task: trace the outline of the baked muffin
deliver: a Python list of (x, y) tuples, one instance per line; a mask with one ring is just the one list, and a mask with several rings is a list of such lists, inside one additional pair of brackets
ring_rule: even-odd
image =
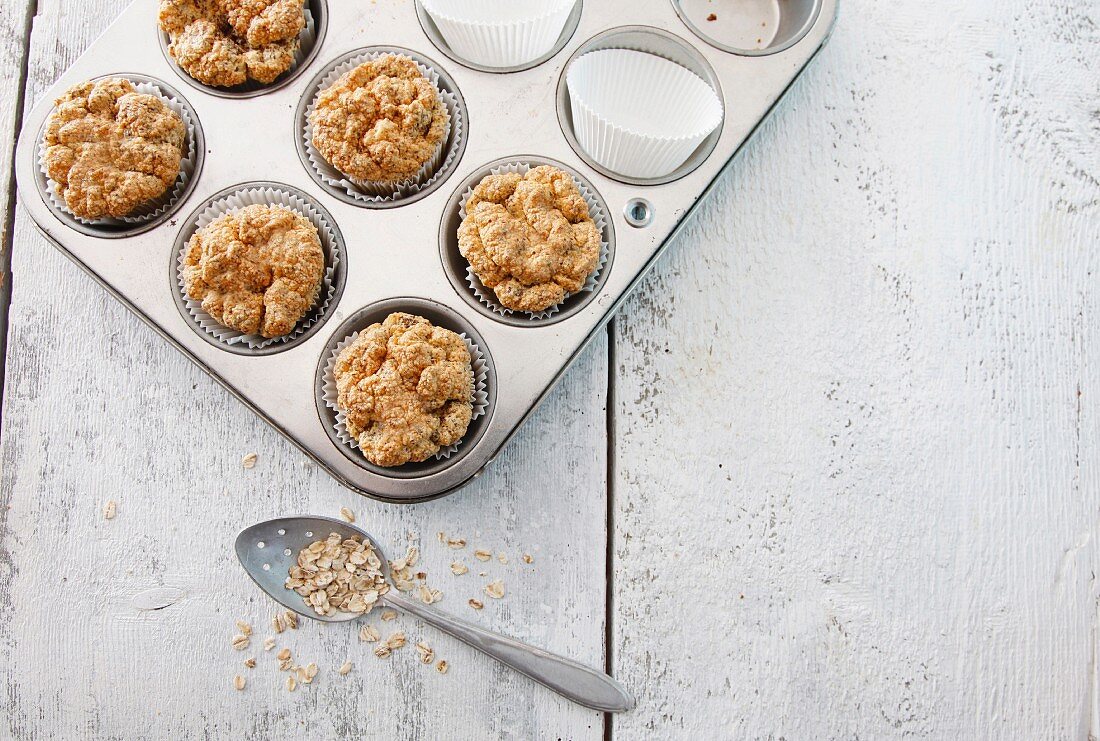
[(157, 96), (138, 93), (131, 81), (115, 77), (75, 85), (56, 101), (56, 108), (48, 120), (44, 140), (43, 165), (58, 195), (73, 214), (89, 220), (124, 217), (160, 198), (175, 184), (179, 176), (187, 130), (182, 118)]
[(447, 130), (449, 114), (437, 88), (424, 75), (413, 60), (403, 55), (384, 54), (349, 71), (320, 93), (310, 117), (313, 145), (327, 162), (354, 181), (389, 183), (410, 180), (441, 151)]
[(579, 291), (597, 268), (601, 246), (601, 235), (589, 213), (588, 205), (572, 177), (558, 168), (540, 165), (525, 174), (505, 173), (487, 176), (476, 186), (466, 205), (466, 215), (459, 229), (459, 249), (481, 282), (494, 292), (502, 307), (516, 311), (539, 313), (556, 306), (569, 294)]
[(453, 331), (432, 325), (427, 319), (404, 313), (394, 313), (363, 331), (337, 357), (334, 372), (338, 392), (338, 408), (346, 414), (346, 427), (368, 460), (378, 466), (391, 467), (425, 460), (462, 439), (472, 419), (474, 382), (471, 355), (464, 340)]
[(288, 335), (316, 303), (326, 264), (317, 229), (309, 219), (294, 210), (282, 206), (252, 205), (219, 217), (195, 233), (187, 245), (182, 271), (185, 292), (192, 300), (201, 301), (203, 310), (225, 327), (247, 334), (273, 338)]
[(169, 52), (182, 70), (201, 83), (217, 87), (233, 87), (252, 81), (263, 84), (271, 83), (292, 67), (300, 47), (300, 35), (305, 25), (304, 0), (160, 0), (159, 27), (170, 36)]

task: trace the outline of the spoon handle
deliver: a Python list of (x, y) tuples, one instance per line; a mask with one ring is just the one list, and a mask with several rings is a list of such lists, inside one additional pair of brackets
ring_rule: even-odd
[(409, 613), (505, 664), (565, 697), (583, 706), (604, 712), (624, 712), (635, 708), (635, 699), (620, 683), (606, 674), (564, 657), (550, 653), (521, 642), (483, 629), (472, 624), (403, 597), (391, 591), (381, 599), (400, 611)]

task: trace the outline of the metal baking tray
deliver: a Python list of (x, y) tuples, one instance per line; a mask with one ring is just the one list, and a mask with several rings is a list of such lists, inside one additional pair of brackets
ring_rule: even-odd
[[(697, 207), (733, 158), (825, 43), (835, 20), (838, 0), (752, 0), (781, 13), (777, 39), (768, 50), (735, 50), (703, 12), (737, 7), (738, 3), (692, 0), (588, 0), (578, 5), (554, 52), (535, 65), (503, 72), (479, 70), (454, 57), (422, 8), (412, 0), (309, 0), (317, 20), (318, 40), (310, 57), (284, 80), (264, 90), (232, 94), (203, 87), (179, 72), (166, 54), (154, 0), (137, 0), (50, 89), (27, 117), (17, 146), (16, 171), (21, 201), (44, 236), (172, 344), (347, 487), (372, 498), (392, 502), (419, 502), (455, 491), (484, 470), (611, 316)], [(328, 213), (345, 241), (342, 287), (324, 321), (286, 349), (246, 355), (209, 340), (179, 308), (174, 264), (178, 240), (196, 211), (225, 189), (249, 182), (277, 183), (307, 195)], [(317, 379), (330, 345), (383, 310), (406, 307), (473, 332), (490, 358), (490, 408), (450, 459), (388, 471), (375, 468), (331, 434)], [(189, 193), (164, 219), (125, 235), (88, 229), (60, 215), (44, 196), (37, 160), (37, 144), (56, 97), (78, 81), (115, 74), (150, 76), (188, 102), (199, 120), (203, 158)], [(452, 169), (431, 188), (394, 208), (367, 208), (328, 190), (306, 168), (297, 141), (304, 96), (327, 66), (350, 51), (371, 46), (407, 49), (431, 65), (464, 103), (468, 130)], [(455, 240), (458, 195), (492, 164), (499, 161), (554, 161), (587, 181), (607, 205), (612, 255), (596, 292), (574, 296), (564, 310), (544, 322), (495, 315), (478, 302), (463, 283)], [(725, 107), (724, 123), (678, 172), (660, 182), (623, 179), (588, 161), (572, 134), (564, 72), (573, 58), (595, 48), (632, 48), (663, 55), (690, 68), (717, 88)]]

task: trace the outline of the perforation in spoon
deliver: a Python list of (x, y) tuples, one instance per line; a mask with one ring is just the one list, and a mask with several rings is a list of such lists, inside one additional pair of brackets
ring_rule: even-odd
[(266, 571), (269, 571), (271, 567), (270, 564), (266, 563), (261, 567)]
[(263, 549), (265, 547), (265, 543), (266, 542), (260, 541), (258, 542), (257, 543), (257, 548)]

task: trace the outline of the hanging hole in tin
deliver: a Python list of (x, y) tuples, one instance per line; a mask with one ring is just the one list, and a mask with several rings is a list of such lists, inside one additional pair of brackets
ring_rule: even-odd
[(637, 228), (643, 228), (648, 226), (652, 223), (654, 214), (654, 209), (651, 203), (643, 198), (634, 198), (627, 203), (624, 209), (624, 215), (627, 222), (630, 226)]

